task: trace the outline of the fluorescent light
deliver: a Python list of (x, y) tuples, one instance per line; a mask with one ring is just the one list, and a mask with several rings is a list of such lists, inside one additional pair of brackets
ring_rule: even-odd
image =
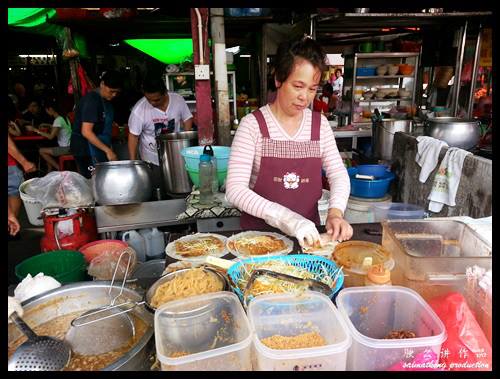
[(228, 52), (235, 54), (238, 54), (240, 50), (240, 46), (234, 46), (236, 47), (226, 48), (225, 51)]
[(252, 56), (248, 54), (240, 54), (239, 56), (242, 58), (249, 58)]
[(48, 55), (32, 54), (34, 55), (29, 54), (27, 55), (17, 55), (21, 58), (29, 58), (27, 57), (36, 58), (43, 58), (54, 57), (54, 55)]

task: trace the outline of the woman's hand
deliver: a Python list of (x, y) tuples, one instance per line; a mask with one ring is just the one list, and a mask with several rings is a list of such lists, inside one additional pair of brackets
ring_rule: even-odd
[(110, 149), (105, 152), (107, 157), (108, 161), (114, 161), (118, 160), (117, 156), (112, 149)]
[(340, 241), (340, 242), (348, 240), (353, 236), (353, 230), (350, 224), (344, 219), (341, 211), (334, 208), (329, 209), (325, 227), (328, 234), (331, 235), (331, 239)]

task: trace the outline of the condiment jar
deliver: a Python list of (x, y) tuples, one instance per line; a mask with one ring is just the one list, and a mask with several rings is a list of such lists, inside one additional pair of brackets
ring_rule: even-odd
[(390, 270), (379, 264), (380, 265), (374, 265), (369, 269), (365, 278), (365, 286), (382, 285), (392, 285), (390, 273)]

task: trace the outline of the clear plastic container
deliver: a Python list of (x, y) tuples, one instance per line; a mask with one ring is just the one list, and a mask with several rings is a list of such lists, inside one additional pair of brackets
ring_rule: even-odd
[(222, 291), (168, 302), (156, 310), (154, 320), (156, 351), (157, 357), (160, 362), (163, 371), (252, 371), (251, 354), (251, 347), (252, 337), (249, 321), (237, 296), (232, 293)]
[(398, 219), (402, 220), (407, 219), (423, 219), (425, 216), (425, 212), (424, 208), (416, 205), (405, 203), (381, 203), (373, 205), (375, 220), (377, 222), (383, 221), (389, 219)]
[[(353, 340), (352, 345), (348, 352), (347, 363), (347, 370), (403, 370), (416, 365), (426, 365), (430, 368), (439, 369), (438, 363), (441, 344), (446, 340), (447, 336), (443, 323), (427, 303), (413, 290), (398, 286), (374, 286), (366, 287), (347, 288), (339, 292), (336, 302), (339, 310), (346, 322)], [(389, 333), (398, 330), (412, 331), (416, 334), (416, 338), (393, 339), (384, 339)]]
[(386, 268), (382, 265), (373, 265), (368, 271), (364, 282), (365, 286), (388, 285), (392, 285), (391, 278), (390, 270)]
[[(346, 325), (339, 312), (328, 297), (317, 292), (307, 291), (300, 296), (289, 294), (271, 294), (257, 297), (250, 302), (248, 310), (248, 316), (254, 332), (253, 340), (254, 370), (265, 371), (341, 370), (345, 370), (347, 353), (351, 340)], [(284, 350), (272, 349), (263, 344), (260, 340), (274, 335), (289, 336), (295, 336), (310, 332), (318, 332), (326, 341), (327, 345), (324, 346)]]
[(428, 220), (396, 221), (388, 221), (382, 222), (382, 245), (387, 250), (392, 252), (396, 265), (391, 274), (393, 284), (411, 288), (417, 292), (426, 300), (445, 294), (451, 291), (458, 291), (463, 294), (466, 278), (465, 279), (466, 268), (475, 264), (490, 270), (492, 266), (492, 248), (478, 233), (464, 223), (456, 220)]

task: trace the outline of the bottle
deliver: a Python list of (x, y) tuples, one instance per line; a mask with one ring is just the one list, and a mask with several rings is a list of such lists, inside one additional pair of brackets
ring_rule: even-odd
[(150, 228), (147, 228), (143, 229), (139, 229), (138, 231), (140, 235), (144, 238), (146, 247), (145, 253), (146, 257), (151, 254), (151, 249), (152, 251), (151, 243), (152, 237), (151, 235), (152, 231)]
[(157, 259), (161, 259), (165, 257), (165, 240), (164, 233), (158, 230), (155, 226), (151, 231), (151, 251), (146, 255), (147, 260)]
[(146, 243), (144, 238), (141, 234), (134, 230), (126, 231), (122, 236), (122, 241), (126, 242), (130, 246), (136, 251), (137, 260), (141, 262), (145, 262), (146, 258)]
[(200, 193), (199, 202), (200, 205), (209, 205), (213, 203), (213, 165), (211, 161), (211, 157), (206, 154), (200, 155), (199, 172), (199, 189)]
[(365, 286), (388, 285), (392, 285), (390, 273), (390, 270), (386, 268), (381, 264), (377, 265), (374, 265), (369, 269), (367, 274), (365, 277)]
[(214, 195), (218, 193), (219, 187), (218, 183), (217, 170), (217, 163), (215, 155), (214, 157), (214, 152), (212, 147), (211, 145), (207, 145), (204, 147), (203, 154), (208, 154), (211, 158), (211, 162), (213, 166), (213, 172), (212, 191)]

